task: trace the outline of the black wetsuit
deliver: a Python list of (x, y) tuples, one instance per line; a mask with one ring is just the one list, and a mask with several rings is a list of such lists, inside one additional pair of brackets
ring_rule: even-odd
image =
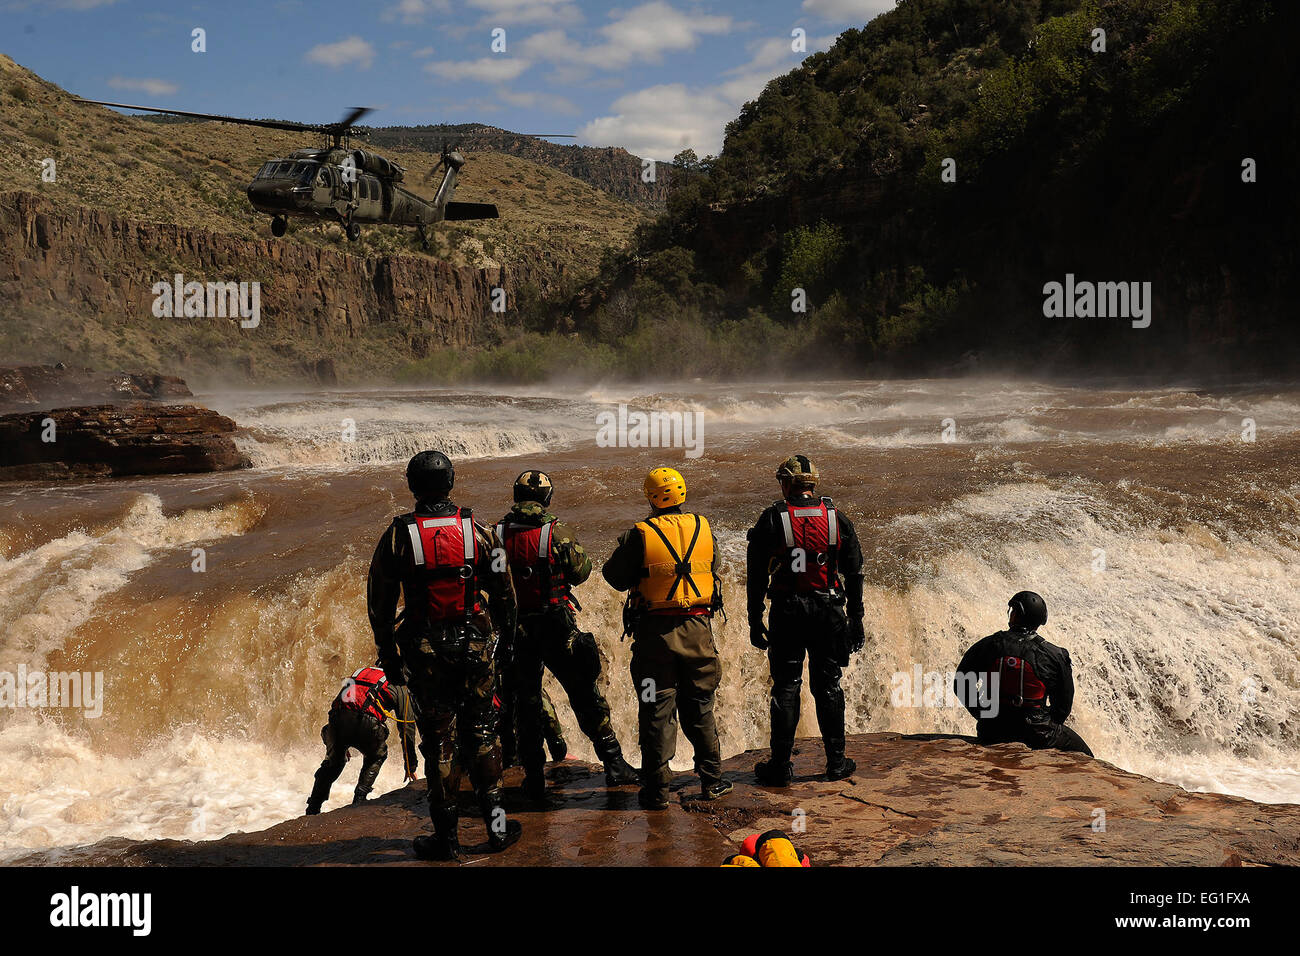
[[(315, 775), (315, 784), (308, 801), (309, 812), (317, 813), (328, 798), (331, 787), (341, 774), (348, 759), (350, 747), (362, 754), (362, 767), (354, 792), (354, 803), (365, 801), (388, 755), (387, 744), (389, 733), (387, 722), (361, 710), (342, 706), (340, 693), (332, 704), (327, 725), (322, 727), (321, 736), (326, 748), (326, 756)], [(409, 692), (402, 686), (386, 683), (378, 693), (379, 702), (383, 709), (396, 716), (405, 765), (412, 773), (419, 763), (416, 754), (416, 732)]]
[[(811, 688), (828, 766), (840, 766), (845, 756), (845, 701), (840, 679), (850, 651), (859, 650), (863, 615), (863, 560), (859, 540), (851, 520), (837, 509), (838, 535), (835, 592), (796, 593), (779, 587), (782, 562), (789, 556), (780, 520), (788, 502), (782, 500), (765, 509), (747, 536), (747, 610), (751, 630), (761, 629), (765, 598), (771, 597), (768, 653), (772, 683), (770, 706), (772, 759), (778, 764), (789, 762), (799, 718), (803, 667), (807, 655)], [(822, 499), (802, 491), (789, 498), (789, 504), (806, 507), (818, 504)]]
[[(1073, 709), (1074, 689), (1071, 660), (1067, 650), (1047, 642), (1035, 632), (1009, 630), (985, 637), (970, 648), (962, 658), (954, 685), (955, 693), (977, 722), (977, 738), (984, 744), (1021, 742), (1035, 749), (1054, 749), (1093, 754), (1078, 734), (1063, 725)], [(999, 659), (1018, 658), (1027, 663), (1047, 691), (1042, 701), (1020, 700), (1020, 688), (1000, 678), (996, 702), (989, 691), (990, 675), (999, 672)], [(976, 675), (986, 695), (983, 700), (975, 693), (975, 679), (962, 680), (965, 675)]]

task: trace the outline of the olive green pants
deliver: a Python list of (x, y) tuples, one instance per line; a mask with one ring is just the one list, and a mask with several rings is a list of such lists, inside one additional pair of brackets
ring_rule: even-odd
[(704, 788), (716, 784), (721, 778), (720, 744), (714, 716), (714, 702), (722, 667), (712, 634), (710, 618), (699, 616), (646, 615), (635, 627), (631, 671), (638, 699), (643, 792), (652, 797), (666, 797), (672, 775), (668, 765), (676, 750), (677, 719), (694, 750), (694, 766)]

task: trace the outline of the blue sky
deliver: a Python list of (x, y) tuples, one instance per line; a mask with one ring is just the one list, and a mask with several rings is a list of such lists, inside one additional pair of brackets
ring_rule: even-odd
[[(792, 29), (805, 30), (807, 52), (826, 49), (837, 34), (893, 7), (894, 0), (733, 0), (722, 2), (667, 0), (606, 4), (575, 0), (250, 0), (0, 0), (0, 51), (54, 83), (88, 98), (237, 115), (326, 122), (355, 104), (378, 108), (366, 121), (379, 126), (478, 121), (525, 132), (575, 133), (586, 145), (622, 145), (639, 155), (666, 161), (687, 145), (702, 155), (718, 152), (724, 124), (773, 77), (793, 68), (804, 55), (792, 51)], [(191, 51), (193, 28), (206, 30), (206, 53)], [(493, 29), (504, 30), (505, 52), (493, 52)]]

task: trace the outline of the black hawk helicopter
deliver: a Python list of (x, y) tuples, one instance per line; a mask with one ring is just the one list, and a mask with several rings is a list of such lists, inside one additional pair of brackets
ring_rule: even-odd
[[(406, 171), (402, 165), (368, 150), (351, 147), (350, 140), (366, 136), (355, 124), (372, 110), (362, 107), (353, 108), (341, 121), (330, 124), (311, 124), (274, 120), (262, 120), (80, 99), (82, 103), (282, 130), (319, 133), (327, 137), (323, 148), (296, 150), (290, 156), (265, 162), (246, 191), (254, 210), (271, 216), (271, 233), (278, 238), (286, 233), (289, 216), (341, 223), (349, 240), (359, 240), (362, 225), (386, 224), (416, 228), (427, 250), (429, 244), (424, 227), (440, 222), (499, 218), (495, 204), (451, 201), (465, 158), (457, 149), (444, 147), (429, 177), (441, 167), (445, 172), (433, 199), (427, 200), (400, 186)], [(561, 137), (569, 134), (518, 134)]]

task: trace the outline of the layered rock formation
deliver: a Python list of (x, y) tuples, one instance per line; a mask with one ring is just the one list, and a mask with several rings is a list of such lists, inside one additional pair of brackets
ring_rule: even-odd
[(0, 366), (0, 411), (15, 410), (33, 406), (48, 407), (65, 404), (85, 404), (132, 400), (169, 399), (191, 397), (193, 393), (180, 377), (118, 371), (104, 372), (82, 367), (72, 367), (59, 365)]
[[(480, 865), (717, 866), (747, 834), (778, 828), (787, 831), (815, 866), (979, 865), (1300, 865), (1300, 805), (1262, 805), (1238, 797), (1190, 793), (1079, 755), (1031, 751), (1018, 743), (985, 749), (962, 737), (873, 734), (850, 737), (848, 749), (859, 770), (846, 781), (825, 780), (819, 742), (805, 741), (796, 756), (794, 785), (781, 790), (757, 787), (752, 768), (760, 752), (728, 759), (725, 769), (736, 785), (733, 793), (713, 804), (700, 801), (695, 777), (683, 774), (674, 782), (675, 800), (667, 811), (649, 814), (637, 807), (635, 787), (607, 791), (597, 767), (571, 762), (551, 767), (553, 806), (540, 810), (520, 797), (518, 769), (507, 774), (507, 810), (524, 823), (521, 843), (498, 855), (485, 853), (486, 834), (465, 800), (461, 838), (468, 858)], [(108, 840), (85, 848), (38, 853), (13, 862), (29, 865), (290, 865), (415, 863), (410, 838), (430, 829), (422, 781), (358, 807), (343, 806), (316, 817), (301, 817), (257, 833), (238, 833), (213, 842)], [(336, 788), (336, 804), (350, 798), (348, 787)]]
[(237, 426), (234, 421), (208, 409), (189, 405), (162, 405), (132, 401), (122, 405), (81, 406), (0, 416), (0, 480), (32, 480), (224, 471), (248, 466), (247, 460), (237, 449), (231, 437)]
[(528, 269), (459, 267), (424, 257), (398, 255), (363, 258), (302, 243), (246, 239), (167, 224), (140, 222), (96, 209), (58, 205), (28, 192), (0, 193), (0, 304), (28, 311), (61, 311), (143, 323), (230, 322), (226, 319), (160, 319), (153, 316), (154, 284), (182, 274), (187, 282), (260, 282), (260, 333), (279, 338), (305, 336), (340, 345), (373, 326), (386, 326), (405, 342), (408, 353), (418, 357), (434, 347), (465, 347), (475, 344), (491, 311), (493, 289), (500, 287), (510, 293), (528, 278)]

